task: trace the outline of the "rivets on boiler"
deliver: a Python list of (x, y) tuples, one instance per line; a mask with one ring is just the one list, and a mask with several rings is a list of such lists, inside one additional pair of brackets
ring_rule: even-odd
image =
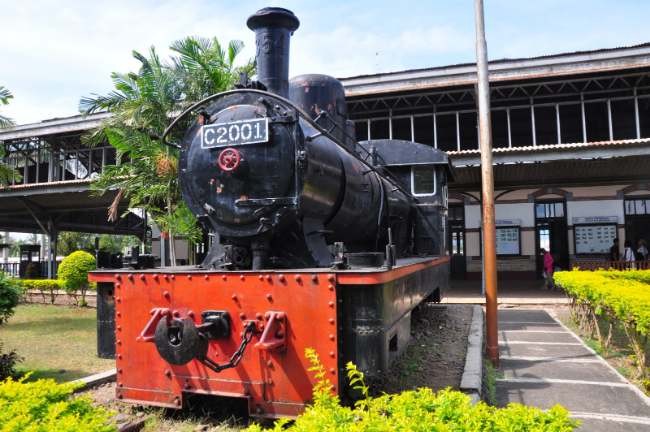
[(272, 279), (271, 275), (269, 274), (268, 274), (265, 276), (266, 280), (270, 282)]
[(191, 280), (192, 279), (192, 275), (188, 274), (187, 277), (188, 280)]
[(206, 281), (209, 280), (210, 276), (209, 278), (209, 275), (205, 274), (207, 275), (204, 275), (204, 278)]
[(243, 320), (247, 317), (246, 316), (243, 312), (239, 314), (240, 319)]
[(333, 301), (331, 301), (328, 303), (329, 307), (333, 308), (335, 304)]
[(301, 275), (298, 274), (294, 276), (294, 278), (297, 283), (301, 283), (302, 282), (302, 278)]
[(221, 277), (223, 281), (227, 280), (227, 277), (224, 273)]
[(165, 291), (164, 290), (163, 295), (164, 298), (169, 300), (171, 297), (171, 295), (169, 291)]
[(318, 276), (316, 274), (312, 274), (311, 277), (312, 282), (314, 283), (318, 283)]
[(122, 278), (120, 274), (117, 274), (115, 277), (116, 280), (120, 281)]
[(334, 358), (336, 355), (334, 351), (330, 351), (329, 353), (330, 357)]
[(278, 278), (279, 281), (284, 283), (286, 280), (285, 276), (283, 275), (285, 274), (280, 274), (279, 273)]
[(241, 281), (245, 280), (245, 277), (242, 273), (240, 276), (240, 280), (243, 280)]
[(331, 341), (334, 341), (335, 339), (335, 335), (333, 334), (329, 334), (329, 336), (328, 336)]
[(141, 278), (139, 279), (143, 281), (147, 278), (146, 277), (144, 274), (140, 274), (139, 278)]
[(332, 374), (336, 374), (336, 370), (334, 368), (330, 368), (330, 373)]
[(331, 324), (334, 324), (335, 322), (334, 318), (331, 318), (327, 321)]
[(231, 298), (233, 301), (237, 301), (237, 299), (238, 299), (236, 294), (232, 294)]
[(334, 285), (330, 284), (329, 283), (328, 288), (331, 292), (332, 291), (334, 290)]
[(264, 278), (264, 277), (261, 273), (259, 276), (258, 274), (258, 278), (261, 282)]
[(331, 283), (334, 283), (335, 281), (335, 276), (330, 274), (328, 277), (328, 281)]
[(268, 301), (272, 301), (272, 296), (269, 292), (266, 296), (266, 298)]
[(130, 273), (127, 275), (127, 277), (129, 280), (133, 280), (134, 279), (134, 275)]

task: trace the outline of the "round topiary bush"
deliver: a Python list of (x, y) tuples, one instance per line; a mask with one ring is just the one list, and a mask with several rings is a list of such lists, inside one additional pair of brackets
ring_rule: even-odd
[(81, 294), (81, 305), (85, 305), (85, 299), (86, 291), (93, 286), (88, 281), (88, 272), (92, 270), (96, 269), (96, 261), (94, 256), (87, 252), (83, 251), (76, 251), (64, 258), (58, 268), (58, 277), (61, 281), (64, 290), (73, 295), (80, 290)]

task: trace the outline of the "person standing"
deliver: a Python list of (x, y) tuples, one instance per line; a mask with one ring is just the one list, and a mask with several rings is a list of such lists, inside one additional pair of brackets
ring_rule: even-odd
[(638, 256), (637, 257), (639, 261), (647, 261), (649, 253), (647, 246), (646, 240), (641, 238), (638, 242), (637, 247), (637, 252)]
[(552, 256), (550, 252), (545, 250), (544, 248), (541, 248), (541, 254), (543, 255), (543, 259), (544, 277), (546, 281), (546, 287), (550, 290), (554, 289), (553, 272), (554, 274), (554, 261)]
[(614, 238), (613, 243), (613, 244), (610, 248), (610, 254), (609, 259), (614, 262), (620, 260), (619, 238)]
[(632, 249), (632, 243), (630, 240), (626, 240), (624, 244), (624, 246), (623, 261), (628, 262), (634, 262), (635, 260), (635, 255)]

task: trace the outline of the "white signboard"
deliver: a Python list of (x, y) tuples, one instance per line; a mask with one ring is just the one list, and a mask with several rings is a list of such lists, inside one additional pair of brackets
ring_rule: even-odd
[(612, 225), (575, 225), (574, 228), (575, 232), (576, 252), (578, 254), (601, 254), (608, 253), (613, 243), (613, 241), (617, 236), (617, 230), (616, 225), (610, 224)]
[(520, 231), (519, 227), (496, 227), (496, 251), (497, 255), (520, 255)]

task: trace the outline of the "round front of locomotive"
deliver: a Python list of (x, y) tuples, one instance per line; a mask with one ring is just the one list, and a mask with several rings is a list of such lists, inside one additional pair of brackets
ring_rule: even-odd
[(296, 121), (291, 116), (289, 108), (256, 95), (243, 92), (234, 92), (213, 102), (190, 128), (184, 139), (180, 157), (180, 179), (183, 198), (195, 215), (201, 219), (208, 221), (212, 228), (222, 236), (243, 238), (258, 235), (280, 224), (280, 220), (295, 203), (295, 169), (296, 141), (301, 142), (302, 136)]

